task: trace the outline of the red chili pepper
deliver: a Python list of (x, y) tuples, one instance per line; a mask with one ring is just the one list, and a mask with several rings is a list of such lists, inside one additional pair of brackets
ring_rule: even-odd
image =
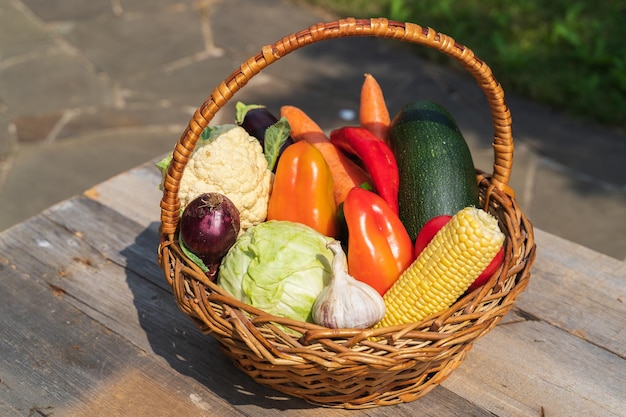
[(337, 129), (331, 132), (330, 137), (331, 142), (344, 151), (358, 157), (363, 163), (366, 169), (372, 178), (376, 191), (388, 204), (395, 213), (398, 214), (398, 200), (399, 174), (396, 160), (394, 154), (386, 143), (365, 128), (361, 127), (352, 127), (350, 126)]
[(363, 188), (355, 187), (348, 194), (343, 204), (343, 210), (348, 230), (348, 271), (354, 278), (366, 283), (374, 288), (382, 295), (390, 288), (400, 275), (414, 260), (412, 240), (398, 216), (380, 196)]
[[(414, 257), (417, 258), (423, 250), (442, 227), (449, 221), (452, 216), (448, 215), (440, 215), (433, 218), (426, 222), (418, 234), (415, 242), (414, 253)], [(502, 264), (504, 257), (504, 247), (501, 247), (491, 262), (469, 287), (465, 292), (470, 292), (486, 283)]]

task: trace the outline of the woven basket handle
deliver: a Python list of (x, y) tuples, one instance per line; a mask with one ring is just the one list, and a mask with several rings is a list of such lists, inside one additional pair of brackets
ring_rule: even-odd
[(263, 47), (260, 53), (250, 58), (214, 89), (211, 95), (196, 111), (175, 147), (172, 160), (164, 182), (164, 191), (161, 203), (161, 231), (165, 234), (174, 234), (178, 223), (180, 207), (178, 192), (183, 171), (196, 145), (198, 138), (217, 112), (254, 76), (267, 66), (295, 50), (318, 41), (343, 37), (368, 36), (387, 38), (428, 46), (456, 59), (476, 80), (486, 96), (492, 117), (494, 132), (493, 148), (495, 157), (491, 182), (493, 187), (506, 191), (508, 187), (513, 157), (513, 143), (510, 112), (505, 102), (503, 89), (493, 75), (490, 68), (473, 54), (470, 49), (456, 42), (453, 38), (417, 24), (392, 21), (384, 18), (362, 19), (347, 18), (327, 23), (319, 23), (299, 32), (286, 36), (274, 44)]

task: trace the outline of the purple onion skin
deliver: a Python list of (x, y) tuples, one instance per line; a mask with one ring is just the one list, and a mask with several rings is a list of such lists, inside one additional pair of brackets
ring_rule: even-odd
[(236, 241), (240, 228), (240, 218), (239, 211), (230, 199), (220, 193), (206, 193), (200, 195), (188, 204), (184, 210), (180, 220), (180, 237), (186, 247), (193, 253), (200, 258), (214, 275), (222, 258)]

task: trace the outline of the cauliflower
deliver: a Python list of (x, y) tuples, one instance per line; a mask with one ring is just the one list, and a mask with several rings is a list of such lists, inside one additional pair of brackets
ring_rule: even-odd
[(242, 127), (235, 125), (223, 125), (218, 127), (212, 127), (209, 138), (205, 139), (203, 135), (186, 166), (182, 176), (178, 195), (181, 202), (181, 210), (198, 195), (208, 192), (218, 192), (228, 197), (235, 205), (240, 213), (241, 234), (250, 227), (265, 220), (273, 178), (273, 174), (269, 169), (260, 144), (257, 139), (249, 135)]

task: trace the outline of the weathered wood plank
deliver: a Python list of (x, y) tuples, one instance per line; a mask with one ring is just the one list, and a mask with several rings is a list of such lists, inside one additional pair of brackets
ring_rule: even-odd
[(541, 320), (530, 320), (511, 314), (506, 323), (500, 324), (486, 336), (475, 343), (466, 360), (442, 385), (499, 416), (540, 416), (568, 416), (605, 417), (626, 415), (626, 362), (617, 355), (557, 328)]
[[(20, 271), (59, 293), (65, 294), (68, 302), (97, 320), (108, 325), (113, 321), (119, 322), (118, 331), (126, 337), (135, 332), (135, 328), (130, 323), (137, 322), (137, 313), (127, 281), (136, 282), (145, 293), (150, 295), (158, 308), (159, 300), (159, 288), (142, 279), (133, 280), (133, 276), (125, 273), (124, 267), (104, 255), (114, 240), (101, 246), (102, 252), (85, 241), (81, 231), (71, 231), (40, 215), (26, 223), (19, 225), (8, 242), (0, 237), (3, 247), (3, 255)], [(167, 285), (160, 290), (163, 299), (168, 300), (165, 290)], [(128, 228), (131, 224), (123, 224), (119, 226)], [(155, 267), (154, 272), (158, 273), (159, 269)]]
[(531, 280), (527, 289), (517, 300), (516, 306), (526, 312), (581, 338), (614, 352), (626, 359), (626, 263), (596, 252), (537, 229), (536, 240), (538, 245), (536, 262), (533, 267)]
[(161, 180), (161, 176), (154, 164), (158, 159), (146, 163), (111, 178), (95, 186), (83, 193), (88, 197), (98, 201), (102, 204), (114, 209), (130, 219), (142, 225), (146, 226), (160, 219), (160, 200), (163, 192), (157, 188)]
[[(2, 309), (0, 316), (0, 408), (3, 416), (63, 415), (72, 416), (74, 409), (91, 409), (90, 404), (99, 399), (106, 390), (133, 375), (140, 384), (126, 385), (123, 391), (107, 398), (110, 410), (109, 416), (127, 416), (127, 410), (135, 407), (136, 398), (158, 398), (171, 404), (169, 409), (162, 409), (158, 402), (142, 404), (143, 415), (157, 416), (182, 415), (197, 416), (222, 415), (234, 417), (241, 415), (224, 400), (214, 396), (195, 381), (183, 378), (173, 369), (161, 363), (65, 302), (64, 295), (51, 290), (21, 272), (18, 265), (2, 262), (0, 266), (3, 288), (0, 292), (0, 305)], [(212, 409), (202, 408), (202, 402), (210, 402)]]

